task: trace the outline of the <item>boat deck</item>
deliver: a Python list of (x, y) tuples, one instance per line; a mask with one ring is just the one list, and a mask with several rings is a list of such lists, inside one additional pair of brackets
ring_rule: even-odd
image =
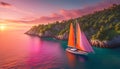
[(83, 51), (77, 50), (76, 48), (76, 50), (71, 48), (67, 48), (66, 51), (67, 51), (74, 54), (83, 55), (87, 55), (88, 53)]

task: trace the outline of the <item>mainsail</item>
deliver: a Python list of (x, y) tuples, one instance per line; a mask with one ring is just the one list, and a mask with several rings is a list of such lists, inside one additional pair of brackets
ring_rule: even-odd
[(93, 52), (93, 50), (91, 46), (84, 33), (85, 32), (82, 32), (78, 23), (77, 24), (77, 31), (76, 36), (77, 34), (76, 40), (77, 38), (76, 44), (76, 48), (87, 52)]
[(81, 36), (81, 31), (78, 23), (76, 23), (76, 48), (80, 50), (84, 50), (84, 47), (83, 49), (81, 45), (80, 47), (80, 45), (81, 39), (80, 41), (81, 37), (80, 34)]
[(75, 38), (73, 25), (71, 22), (70, 29), (68, 41), (68, 46), (73, 47), (75, 47)]

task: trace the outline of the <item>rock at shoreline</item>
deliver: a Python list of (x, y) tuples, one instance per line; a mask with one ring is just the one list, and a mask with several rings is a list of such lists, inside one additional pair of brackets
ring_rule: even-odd
[(106, 41), (94, 40), (89, 41), (92, 43), (90, 44), (97, 47), (106, 48), (111, 48), (120, 47), (120, 36), (118, 36), (112, 39), (113, 40)]
[[(94, 40), (90, 40), (91, 45), (96, 47), (105, 48), (111, 48), (120, 47), (120, 36), (118, 36), (113, 39), (114, 40), (106, 41)], [(50, 37), (60, 40), (68, 40), (68, 32), (64, 33), (63, 35), (53, 36), (52, 37), (52, 33), (49, 31), (45, 32), (45, 34), (40, 33), (38, 34), (32, 34), (35, 32), (30, 31), (28, 32), (26, 32), (26, 34), (31, 35), (36, 35), (40, 37)]]

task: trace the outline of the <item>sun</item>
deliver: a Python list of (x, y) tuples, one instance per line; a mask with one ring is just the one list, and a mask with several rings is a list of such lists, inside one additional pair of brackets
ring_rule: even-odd
[(6, 26), (7, 25), (0, 24), (0, 29), (1, 31), (5, 30)]

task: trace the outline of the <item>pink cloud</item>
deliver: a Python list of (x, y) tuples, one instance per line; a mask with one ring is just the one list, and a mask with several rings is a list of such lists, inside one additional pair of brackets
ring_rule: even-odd
[(73, 10), (67, 10), (63, 9), (61, 10), (60, 11), (61, 16), (62, 15), (67, 19), (71, 18), (80, 17), (82, 13), (79, 9)]
[(34, 20), (35, 23), (35, 20), (38, 24), (38, 22), (41, 23), (45, 23), (57, 21), (65, 20), (73, 18), (81, 17), (81, 16), (93, 13), (96, 11), (99, 11), (105, 9), (103, 8), (107, 8), (110, 7), (113, 3), (106, 2), (102, 2), (100, 3), (99, 3), (95, 5), (84, 7), (84, 9), (75, 9), (69, 10), (63, 9), (58, 12), (59, 13), (54, 13), (49, 16), (43, 16), (39, 18)]
[[(33, 18), (35, 15), (35, 14), (29, 11), (22, 10), (22, 9), (15, 6), (13, 5), (15, 4), (11, 4), (6, 2), (0, 1), (0, 8), (9, 9), (11, 11), (15, 11), (12, 13), (10, 14), (17, 15), (13, 13), (15, 12), (16, 13), (17, 13), (21, 16), (28, 17), (32, 16)], [(9, 12), (8, 10), (7, 12)], [(3, 12), (4, 12), (4, 11), (3, 10)], [(1, 13), (0, 12), (0, 14), (1, 14)], [(15, 21), (16, 21), (16, 20), (15, 19)]]
[[(9, 20), (9, 19), (6, 19), (7, 22), (12, 22), (12, 23), (30, 23), (31, 25), (32, 23), (43, 23), (44, 24), (44, 23), (50, 23), (50, 22), (59, 21), (65, 19), (64, 16), (61, 15), (56, 13), (51, 14), (50, 16), (41, 16), (40, 18), (37, 18), (35, 19), (35, 18), (32, 18), (32, 17), (29, 19), (29, 18), (23, 18), (21, 20)], [(31, 19), (31, 20), (30, 19)]]
[(12, 5), (8, 3), (4, 2), (0, 2), (0, 7), (9, 8), (7, 7), (12, 7)]
[(29, 21), (21, 20), (12, 20), (12, 22), (16, 22), (31, 23), (42, 23), (42, 24), (50, 22), (49, 23), (51, 22), (65, 20), (73, 18), (81, 17), (81, 16), (93, 13), (96, 11), (99, 11), (104, 9), (105, 8), (111, 7), (110, 6), (115, 3), (117, 4), (120, 4), (120, 0), (113, 0), (115, 1), (111, 0), (102, 0), (104, 1), (95, 5), (87, 5), (82, 9), (73, 9), (69, 10), (63, 9), (61, 10), (57, 13), (53, 13), (49, 16), (42, 16), (33, 20), (27, 20)]
[(33, 22), (42, 23), (46, 23), (55, 21), (59, 21), (65, 19), (64, 16), (56, 13), (54, 13), (49, 16), (43, 16), (32, 21)]

